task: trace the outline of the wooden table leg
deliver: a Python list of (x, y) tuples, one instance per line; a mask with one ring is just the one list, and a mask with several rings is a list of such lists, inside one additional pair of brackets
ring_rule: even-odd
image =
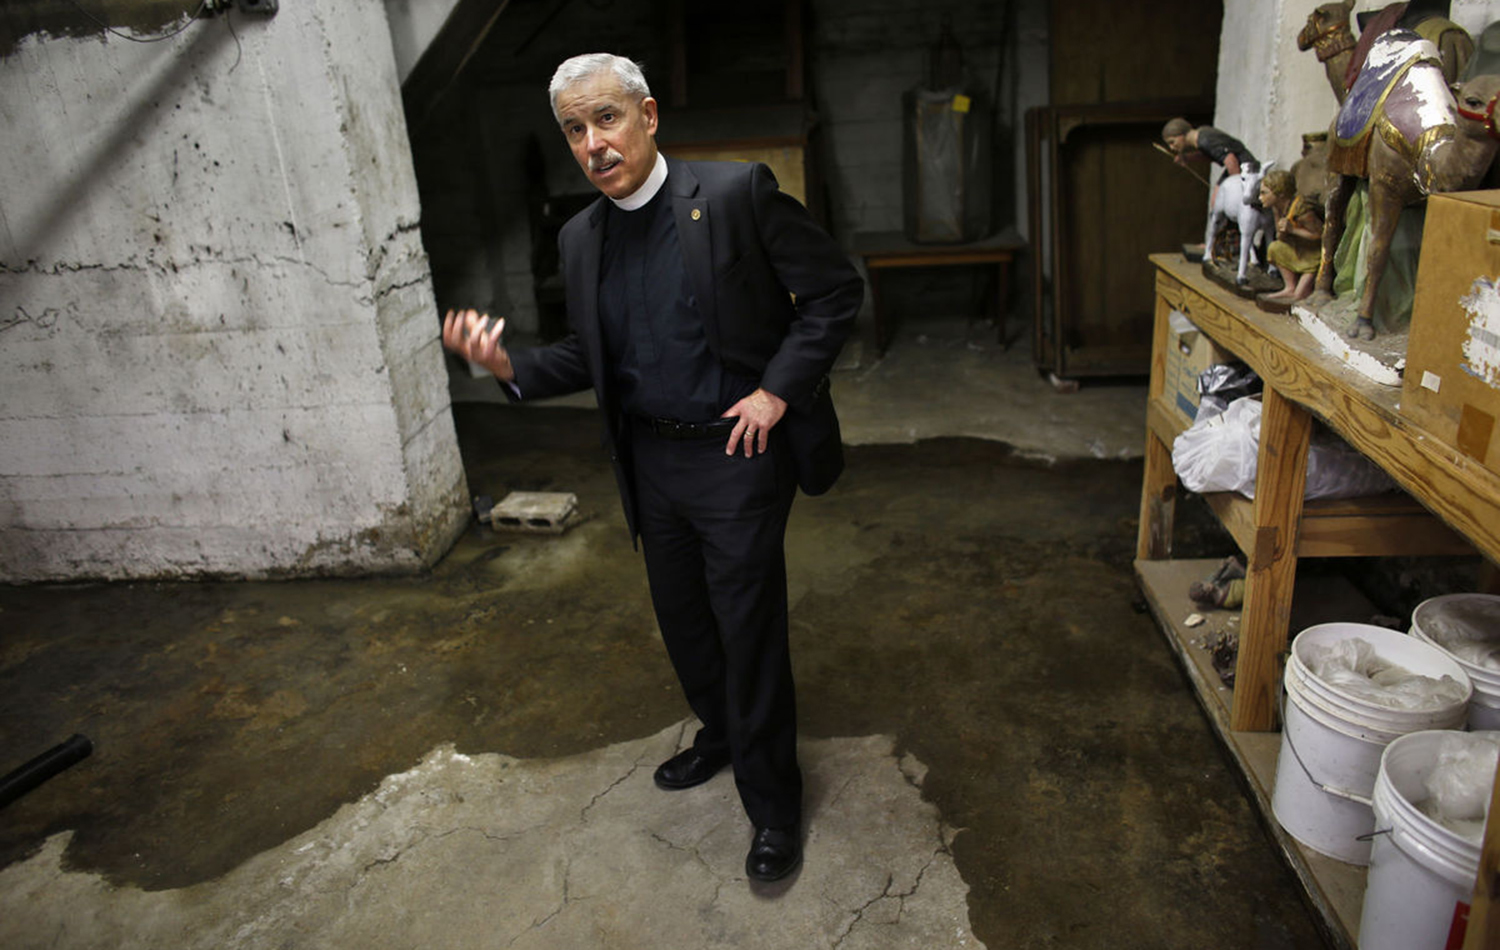
[[(1147, 430), (1136, 558), (1141, 559), (1163, 559), (1170, 556), (1173, 536), (1177, 479), (1171, 456), (1171, 448), (1157, 435), (1148, 422)], [(1159, 294), (1156, 299), (1153, 334), (1153, 354), (1162, 351), (1168, 340), (1170, 308)], [(1156, 405), (1165, 389), (1165, 358), (1153, 358), (1150, 373), (1148, 405)]]
[(1291, 604), (1297, 560), (1296, 547), (1304, 498), (1311, 415), (1267, 385), (1264, 392), (1254, 507), (1254, 537), (1252, 550), (1247, 551), (1247, 574), (1230, 727), (1235, 730), (1266, 731), (1274, 728), (1280, 658), (1287, 645)]
[(1174, 526), (1177, 477), (1173, 467), (1170, 449), (1155, 433), (1147, 430), (1136, 558), (1151, 560), (1170, 558)]
[(1008, 312), (1010, 258), (1004, 258), (997, 262), (998, 276), (996, 299), (996, 319), (998, 340), (1003, 352), (1008, 351), (1010, 341), (1006, 332)]

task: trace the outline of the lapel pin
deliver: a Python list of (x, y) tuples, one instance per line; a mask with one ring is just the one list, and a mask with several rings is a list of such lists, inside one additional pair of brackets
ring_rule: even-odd
[(701, 217), (701, 211), (697, 208), (693, 208), (690, 215), (691, 219), (695, 221), (699, 220)]

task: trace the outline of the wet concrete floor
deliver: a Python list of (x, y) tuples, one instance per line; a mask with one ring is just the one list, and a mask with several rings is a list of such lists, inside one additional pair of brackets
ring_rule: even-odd
[[(510, 490), (575, 491), (589, 520), (560, 537), (497, 534), (475, 525), (427, 576), (275, 583), (131, 584), (0, 588), (0, 768), (7, 769), (77, 731), (96, 742), (95, 755), (0, 812), (0, 866), (34, 857), (53, 833), (73, 830), (63, 864), (151, 892), (209, 882), (309, 829), (448, 742), (460, 753), (551, 760), (658, 735), (689, 716), (656, 637), (639, 556), (630, 548), (591, 409), (459, 405), (454, 409), (472, 492), (500, 497)], [(1131, 573), (1140, 466), (1131, 460), (1029, 461), (996, 441), (945, 437), (908, 444), (851, 446), (845, 478), (824, 498), (797, 500), (789, 536), (793, 638), (802, 734), (810, 741), (883, 735), (926, 767), (919, 793), (956, 832), (950, 856), (965, 885), (971, 933), (987, 947), (1307, 949), (1325, 945), (1291, 875), (1280, 862), (1151, 618), (1138, 612)], [(801, 947), (832, 945), (811, 933)]]

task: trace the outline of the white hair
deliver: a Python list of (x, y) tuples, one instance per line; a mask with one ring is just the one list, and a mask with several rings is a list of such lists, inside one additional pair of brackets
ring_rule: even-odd
[(601, 72), (608, 70), (613, 74), (624, 91), (645, 98), (651, 95), (641, 65), (627, 58), (608, 53), (590, 53), (572, 57), (560, 64), (550, 81), (548, 92), (555, 119), (560, 119), (557, 113), (557, 98), (564, 90)]

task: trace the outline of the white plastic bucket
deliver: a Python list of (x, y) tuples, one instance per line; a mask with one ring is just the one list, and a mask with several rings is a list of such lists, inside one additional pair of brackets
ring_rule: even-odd
[(1481, 846), (1423, 814), (1415, 803), (1428, 798), (1426, 780), (1436, 764), (1446, 732), (1424, 731), (1403, 736), (1390, 743), (1383, 755), (1373, 797), (1373, 814), (1377, 823), (1359, 930), (1359, 950), (1436, 950), (1459, 945), (1449, 940), (1461, 904), (1467, 909), (1478, 871)]
[[(1294, 640), (1283, 678), (1286, 699), (1283, 712), (1283, 733), (1272, 798), (1272, 812), (1285, 831), (1302, 844), (1322, 854), (1356, 865), (1369, 864), (1374, 818), (1370, 804), (1383, 750), (1393, 740), (1408, 733), (1437, 729), (1463, 729), (1473, 686), (1460, 664), (1437, 647), (1390, 629), (1357, 623), (1327, 623), (1304, 629)], [(1357, 638), (1369, 643), (1380, 658), (1413, 673), (1435, 678), (1450, 676), (1463, 687), (1463, 699), (1428, 709), (1406, 710), (1375, 704), (1319, 679), (1308, 668), (1309, 650)]]
[(1500, 730), (1500, 669), (1491, 669), (1456, 654), (1448, 648), (1454, 636), (1500, 641), (1500, 596), (1484, 594), (1462, 593), (1434, 597), (1420, 603), (1413, 612), (1411, 631), (1413, 635), (1442, 649), (1460, 664), (1473, 682), (1474, 692), (1470, 706), (1469, 725), (1472, 730)]

